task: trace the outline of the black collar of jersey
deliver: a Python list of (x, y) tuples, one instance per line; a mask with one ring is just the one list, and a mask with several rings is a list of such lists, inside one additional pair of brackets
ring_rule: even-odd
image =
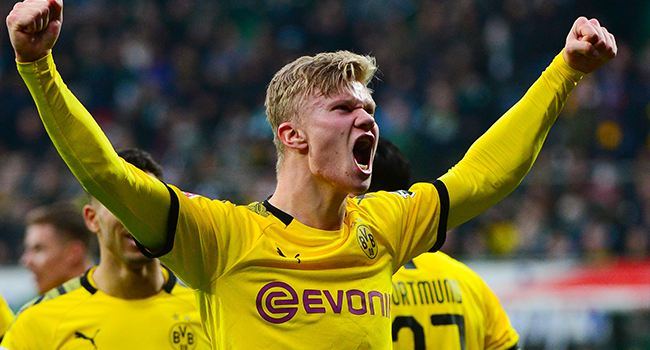
[[(449, 208), (450, 204), (448, 191), (444, 183), (439, 180), (437, 180), (432, 183), (438, 192), (440, 201), (440, 216), (437, 235), (437, 239), (433, 247), (429, 248), (429, 252), (434, 252), (439, 250), (446, 240), (447, 224), (449, 213)], [(293, 218), (291, 215), (281, 210), (269, 203), (268, 198), (272, 198), (269, 196), (263, 203), (264, 207), (287, 226), (292, 222)]]
[(292, 222), (293, 218), (291, 215), (279, 209), (268, 202), (268, 200), (264, 200), (263, 204), (267, 211), (271, 213), (281, 221), (287, 226)]
[[(177, 280), (175, 275), (169, 268), (162, 264), (161, 265), (168, 273), (169, 277), (163, 288), (167, 293), (171, 293), (172, 290), (175, 285)], [(80, 283), (86, 290), (92, 294), (96, 294), (97, 290), (90, 282), (88, 279), (88, 275), (90, 272), (90, 268), (87, 272), (80, 277)]]

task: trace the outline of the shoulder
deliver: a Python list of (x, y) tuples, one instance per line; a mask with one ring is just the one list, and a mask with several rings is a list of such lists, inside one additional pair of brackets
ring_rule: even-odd
[(22, 306), (18, 312), (18, 315), (22, 313), (26, 310), (35, 306), (39, 305), (44, 304), (53, 300), (65, 300), (68, 298), (59, 299), (65, 295), (73, 295), (72, 293), (77, 290), (82, 289), (82, 276), (73, 279), (66, 282), (60, 286), (52, 289), (42, 295), (37, 297), (26, 303)]
[(371, 192), (357, 196), (349, 200), (352, 208), (371, 208), (374, 206), (380, 206), (385, 207), (388, 205), (393, 205), (397, 206), (406, 205), (413, 203), (425, 201), (432, 203), (431, 199), (439, 199), (443, 194), (441, 190), (445, 186), (439, 180), (433, 183), (429, 182), (419, 182), (414, 184), (408, 189), (393, 191), (383, 191)]
[(188, 300), (192, 302), (193, 306), (195, 302), (194, 292), (193, 290), (185, 286), (178, 283), (173, 287), (173, 288), (169, 294), (181, 300)]
[(181, 281), (178, 278), (166, 265), (162, 264), (161, 267), (165, 270), (164, 273), (166, 275), (167, 281), (163, 288), (169, 295), (180, 296), (184, 296), (188, 295), (193, 296), (193, 290), (188, 287)]
[(462, 276), (465, 279), (475, 280), (480, 279), (480, 276), (466, 265), (458, 260), (451, 257), (443, 252), (438, 251), (431, 253), (424, 253), (413, 259), (414, 263), (418, 269), (429, 270), (438, 270), (445, 271), (445, 273), (451, 273)]
[[(25, 304), (18, 313), (6, 336), (12, 341), (7, 340), (10, 344), (24, 341), (30, 343), (34, 340), (40, 344), (44, 342), (48, 343), (53, 335), (52, 331), (57, 328), (70, 312), (78, 309), (80, 303), (87, 299), (90, 294), (82, 285), (79, 277), (65, 283), (64, 284)], [(35, 338), (30, 340), (24, 337)]]
[(254, 202), (247, 205), (243, 205), (235, 204), (227, 200), (213, 199), (197, 194), (183, 191), (172, 185), (166, 185), (175, 199), (172, 202), (172, 207), (176, 206), (176, 210), (188, 213), (193, 216), (201, 217), (207, 220), (211, 217), (219, 217), (223, 216), (230, 217), (233, 215), (240, 217), (268, 217), (269, 213), (264, 207), (263, 203), (259, 202)]
[(167, 277), (167, 281), (163, 288), (167, 295), (173, 296), (176, 300), (189, 300), (194, 307), (195, 303), (194, 291), (183, 284), (173, 272), (167, 266), (163, 264), (162, 267), (165, 271), (164, 273)]

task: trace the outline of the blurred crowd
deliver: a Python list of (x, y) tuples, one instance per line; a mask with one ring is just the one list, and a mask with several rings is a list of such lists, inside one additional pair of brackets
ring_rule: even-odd
[[(456, 163), (475, 139), (517, 101), (562, 48), (568, 31), (577, 16), (597, 17), (617, 38), (620, 56), (595, 74), (585, 77), (567, 103), (530, 174), (511, 196), (484, 214), (449, 233), (444, 250), (458, 257), (519, 257), (603, 259), (613, 257), (650, 258), (650, 166), (649, 162), (650, 68), (650, 5), (635, 0), (618, 9), (604, 1), (568, 0), (539, 1), (519, 0), (334, 0), (312, 1), (278, 0), (205, 1), (183, 0), (65, 0), (63, 32), (54, 50), (55, 63), (70, 88), (94, 116), (117, 148), (138, 147), (151, 152), (164, 167), (166, 181), (187, 191), (240, 204), (266, 199), (275, 188), (275, 151), (263, 107), (266, 86), (279, 67), (302, 55), (341, 49), (376, 56), (380, 71), (372, 86), (378, 107), (376, 117), (382, 134), (400, 146), (412, 161), (414, 181), (435, 179)], [(0, 264), (15, 264), (20, 254), (25, 212), (36, 206), (61, 201), (81, 201), (83, 191), (51, 145), (39, 120), (33, 101), (17, 73), (7, 34), (0, 37)], [(0, 10), (6, 16), (14, 3), (2, 0)]]

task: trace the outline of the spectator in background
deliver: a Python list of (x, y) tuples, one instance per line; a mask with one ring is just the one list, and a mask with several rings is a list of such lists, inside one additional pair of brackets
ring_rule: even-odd
[[(533, 246), (524, 240), (501, 258), (546, 258), (553, 254), (540, 248), (548, 245), (547, 236), (551, 232), (568, 250), (561, 255), (579, 258), (580, 242), (578, 233), (572, 235), (552, 213), (559, 211), (558, 197), (589, 180), (562, 174), (559, 155), (571, 155), (588, 170), (609, 158), (626, 175), (628, 161), (647, 159), (647, 150), (650, 57), (645, 2), (629, 2), (629, 6), (613, 8), (605, 2), (548, 1), (544, 2), (504, 1), (340, 1), (182, 2), (182, 6), (159, 6), (147, 0), (135, 0), (126, 2), (76, 1), (67, 2), (67, 34), (58, 39), (57, 66), (67, 83), (78, 94), (118, 149), (136, 146), (150, 151), (165, 167), (167, 180), (183, 189), (212, 198), (228, 198), (237, 203), (247, 203), (269, 195), (275, 182), (273, 148), (266, 146), (273, 134), (263, 123), (263, 91), (274, 71), (295, 56), (328, 50), (347, 49), (375, 54), (381, 64), (382, 82), (374, 85), (376, 100), (382, 101), (376, 117), (381, 130), (413, 160), (436, 154), (440, 162), (414, 162), (413, 180), (429, 180), (429, 174), (440, 174), (458, 159), (479, 134), (523, 93), (555, 52), (548, 38), (561, 36), (562, 27), (587, 10), (596, 17), (607, 17), (608, 29), (616, 29), (618, 42), (628, 46), (616, 63), (590, 76), (570, 98), (539, 160), (516, 194), (509, 196), (515, 203), (534, 202), (545, 205), (544, 220), (517, 229), (532, 234)], [(10, 45), (2, 45), (0, 65), (0, 108), (6, 118), (0, 118), (0, 238), (7, 246), (5, 257), (0, 246), (0, 263), (13, 264), (18, 261), (26, 210), (40, 203), (72, 198), (81, 188), (52, 148), (42, 151), (50, 143), (36, 118), (32, 102), (15, 73)], [(457, 228), (458, 255), (495, 254), (474, 239), (494, 223), (487, 218)], [(614, 151), (599, 147), (594, 134), (602, 119), (613, 119), (620, 128), (623, 142)], [(637, 206), (643, 220), (633, 224), (628, 220), (613, 235), (626, 235), (635, 224), (650, 232), (650, 201), (627, 195), (626, 200)], [(548, 189), (549, 203), (531, 196), (532, 177), (547, 167), (555, 169), (554, 174), (541, 174), (541, 181)], [(386, 121), (395, 120), (393, 101), (387, 101), (383, 95), (407, 103), (413, 115), (402, 115), (407, 133)], [(527, 208), (500, 202), (507, 220), (518, 224)], [(601, 215), (590, 203), (583, 217)], [(620, 245), (609, 248), (614, 255), (626, 254)], [(581, 201), (590, 202), (587, 191), (579, 193)], [(571, 231), (587, 224), (578, 218)], [(13, 3), (0, 4), (7, 14)], [(605, 212), (610, 217), (628, 210)], [(622, 186), (633, 186), (625, 177)], [(44, 166), (51, 172), (44, 177)], [(459, 242), (474, 242), (466, 247)]]
[[(398, 350), (427, 349), (446, 349), (457, 348), (469, 350), (506, 350), (517, 349), (518, 335), (511, 325), (508, 317), (496, 296), (479, 276), (467, 266), (439, 251), (432, 253), (424, 253), (403, 266), (393, 276), (392, 311), (391, 309), (393, 349)], [(386, 191), (403, 191), (410, 187), (410, 163), (397, 146), (385, 138), (380, 137), (373, 165), (374, 169), (369, 192)]]
[[(132, 349), (187, 349), (205, 350), (210, 347), (201, 326), (199, 313), (191, 290), (178, 284), (175, 275), (157, 260), (145, 257), (139, 250), (132, 236), (108, 210), (94, 198), (90, 196), (90, 203), (84, 207), (83, 217), (88, 228), (97, 235), (100, 248), (100, 264), (85, 273), (23, 306), (11, 328), (2, 342), (0, 349), (16, 350), (29, 349), (53, 350), (61, 347), (107, 349), (111, 348)], [(120, 157), (148, 174), (162, 180), (162, 169), (149, 154), (137, 149), (128, 149), (119, 152)]]
[(84, 273), (92, 266), (91, 250), (92, 235), (85, 225), (83, 218), (79, 215), (80, 211), (70, 204), (54, 204), (54, 205), (39, 207), (29, 212), (26, 218), (26, 226), (24, 240), (24, 252), (21, 258), (22, 263), (33, 273), (39, 294), (43, 294), (49, 290), (59, 286), (65, 282)]

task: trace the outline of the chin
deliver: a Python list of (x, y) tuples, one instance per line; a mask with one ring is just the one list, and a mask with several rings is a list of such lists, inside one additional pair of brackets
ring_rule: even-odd
[(361, 185), (356, 187), (350, 191), (350, 193), (356, 195), (360, 195), (366, 193), (370, 186), (370, 180), (366, 180), (368, 181), (364, 181)]

